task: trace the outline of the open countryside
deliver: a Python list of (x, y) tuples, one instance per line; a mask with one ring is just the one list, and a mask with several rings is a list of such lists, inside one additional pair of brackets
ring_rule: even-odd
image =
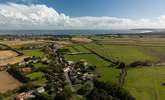
[(165, 5), (165, 0), (0, 0), (0, 100), (165, 100)]

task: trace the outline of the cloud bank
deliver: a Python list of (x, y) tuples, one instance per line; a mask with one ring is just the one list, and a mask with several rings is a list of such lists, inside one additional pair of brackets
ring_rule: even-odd
[(84, 16), (80, 17), (70, 17), (62, 13), (58, 13), (56, 10), (45, 5), (35, 4), (37, 5), (32, 4), (28, 5), (11, 3), (7, 3), (9, 4), (0, 4), (0, 29), (120, 29), (139, 28), (165, 28), (165, 15), (155, 18), (150, 19), (144, 18), (146, 19), (141, 19), (135, 20), (127, 18), (121, 18), (105, 16), (99, 17)]

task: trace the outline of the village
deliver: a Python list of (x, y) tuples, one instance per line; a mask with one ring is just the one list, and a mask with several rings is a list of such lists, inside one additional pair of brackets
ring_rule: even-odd
[[(46, 55), (38, 55), (40, 56), (32, 55), (28, 56), (24, 54), (25, 52), (16, 51), (20, 53), (20, 55), (16, 55), (16, 57), (23, 56), (24, 56), (21, 60), (16, 62), (17, 63), (10, 63), (5, 65), (1, 65), (0, 67), (0, 71), (3, 72), (10, 74), (11, 76), (17, 80), (18, 80), (20, 85), (19, 85), (14, 88), (23, 88), (24, 91), (18, 89), (12, 94), (16, 94), (15, 95), (12, 99), (19, 100), (24, 100), (34, 98), (36, 98), (36, 94), (47, 94), (47, 88), (45, 88), (48, 84), (50, 76), (51, 77), (56, 77), (56, 79), (57, 80), (53, 82), (58, 86), (56, 86), (57, 88), (56, 92), (59, 93), (64, 90), (64, 86), (62, 85), (66, 79), (67, 85), (65, 82), (65, 86), (69, 86), (69, 89), (73, 92), (77, 92), (76, 88), (75, 90), (75, 85), (78, 84), (83, 84), (88, 81), (93, 81), (96, 77), (96, 75), (94, 75), (93, 70), (95, 70), (95, 66), (90, 65), (89, 63), (84, 60), (83, 59), (78, 62), (64, 60), (66, 59), (63, 57), (63, 53), (68, 53), (69, 55), (69, 52), (61, 52), (62, 50), (60, 45), (58, 44), (51, 44), (47, 45), (43, 45), (45, 46), (38, 45), (37, 48), (32, 46), (31, 46), (24, 48), (21, 47), (21, 50), (26, 50), (24, 51), (31, 50), (35, 50), (41, 48), (43, 48), (41, 52), (45, 52)], [(51, 63), (60, 64), (62, 69), (62, 72), (55, 72), (55, 76), (54, 76), (48, 75), (46, 71), (45, 70), (50, 67), (49, 66)], [(64, 80), (57, 79), (58, 74), (59, 74), (62, 73), (64, 78)], [(29, 84), (33, 86), (29, 90)], [(7, 59), (7, 58), (3, 59), (0, 60), (3, 60)], [(8, 58), (8, 59), (12, 59), (13, 58)], [(79, 96), (81, 95), (76, 94)]]

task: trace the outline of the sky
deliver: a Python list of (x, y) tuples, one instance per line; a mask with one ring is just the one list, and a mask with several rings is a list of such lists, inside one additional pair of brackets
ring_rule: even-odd
[(0, 0), (0, 29), (52, 29), (50, 30), (59, 29), (119, 29), (142, 28), (165, 28), (165, 0)]

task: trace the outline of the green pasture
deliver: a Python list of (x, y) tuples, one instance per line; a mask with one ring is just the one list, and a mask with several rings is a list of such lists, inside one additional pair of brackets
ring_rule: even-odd
[(33, 64), (35, 68), (44, 68), (49, 67), (47, 65), (40, 63), (36, 63), (34, 64)]
[(24, 50), (21, 52), (23, 52), (25, 56), (31, 56), (42, 57), (46, 57), (46, 54), (39, 49), (32, 49), (28, 50)]
[(44, 73), (42, 72), (34, 72), (30, 74), (28, 74), (25, 76), (31, 80), (34, 80), (42, 78), (44, 75)]
[(165, 94), (164, 96), (165, 90), (165, 86), (162, 86), (162, 83), (165, 82), (165, 67), (144, 67), (142, 68), (136, 68), (128, 69), (128, 73), (126, 78), (124, 88), (125, 88), (135, 97), (136, 97), (137, 100), (165, 100)]
[(157, 59), (157, 57), (152, 55), (153, 54), (149, 54), (149, 52), (145, 50), (146, 49), (140, 46), (135, 46), (131, 45), (133, 46), (127, 45), (103, 45), (91, 44), (87, 44), (89, 45), (84, 45), (88, 48), (94, 51), (98, 54), (108, 59), (113, 60), (120, 61), (124, 62), (128, 64), (133, 62), (136, 61), (147, 61), (145, 60), (151, 61), (155, 61), (153, 60)]

